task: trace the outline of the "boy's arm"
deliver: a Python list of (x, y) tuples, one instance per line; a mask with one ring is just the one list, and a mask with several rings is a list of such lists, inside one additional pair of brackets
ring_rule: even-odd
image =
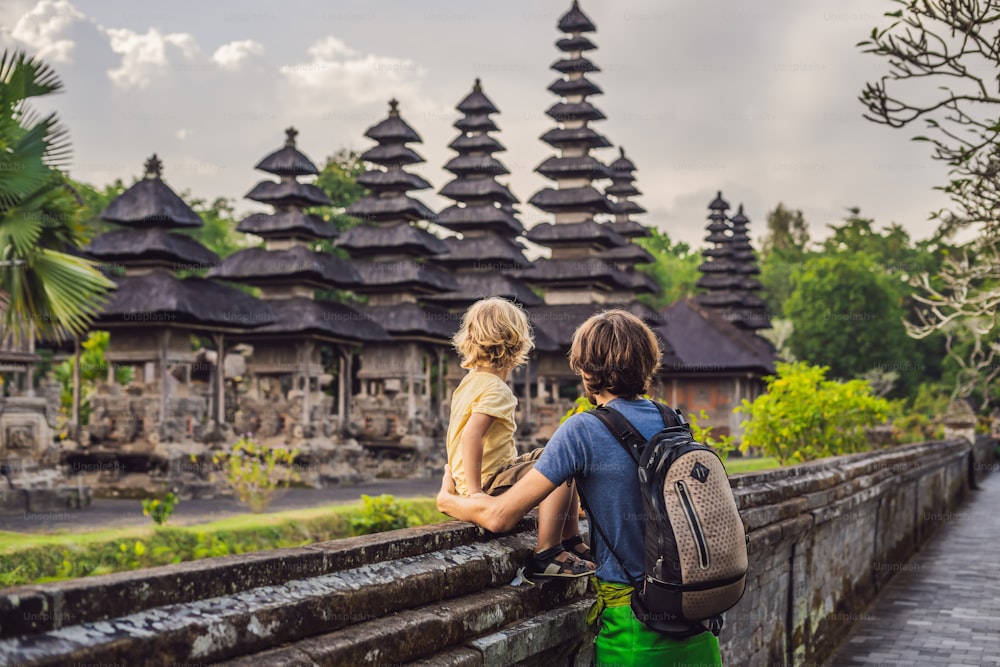
[(491, 415), (473, 412), (462, 430), (459, 447), (462, 453), (462, 461), (467, 489), (470, 495), (483, 492), (482, 483), (483, 439), (494, 419)]
[(532, 469), (512, 487), (502, 494), (494, 497), (481, 492), (468, 498), (457, 495), (449, 466), (445, 466), (441, 489), (437, 498), (437, 506), (440, 511), (459, 520), (472, 522), (492, 532), (504, 532), (512, 529), (523, 516), (554, 490), (556, 486), (541, 473)]

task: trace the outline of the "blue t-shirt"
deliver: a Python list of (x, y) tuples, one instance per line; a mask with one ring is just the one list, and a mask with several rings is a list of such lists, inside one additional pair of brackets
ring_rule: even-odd
[[(603, 581), (628, 584), (629, 580), (594, 526), (595, 521), (614, 546), (615, 553), (623, 560), (634, 581), (640, 581), (643, 575), (644, 517), (635, 462), (602, 422), (594, 415), (583, 413), (573, 416), (561, 425), (546, 445), (534, 467), (556, 486), (574, 477), (592, 515), (590, 541), (598, 567), (596, 576)], [(646, 399), (627, 400), (618, 397), (607, 404), (620, 412), (647, 439), (665, 426), (659, 409)]]

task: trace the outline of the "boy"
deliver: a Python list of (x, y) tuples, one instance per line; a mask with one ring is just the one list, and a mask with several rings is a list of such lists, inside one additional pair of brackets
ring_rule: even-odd
[[(464, 499), (456, 495), (447, 469), (438, 498), (438, 509), (456, 518), (472, 521), (494, 532), (509, 530), (527, 510), (569, 479), (576, 479), (591, 511), (634, 580), (640, 580), (643, 574), (644, 524), (639, 518), (643, 511), (635, 464), (597, 417), (582, 412), (569, 418), (551, 438), (533, 469), (505, 494), (496, 498), (484, 495)], [(613, 404), (647, 439), (662, 427), (663, 421), (655, 405), (640, 396), (646, 392), (659, 365), (660, 351), (654, 334), (642, 321), (624, 310), (613, 310), (591, 317), (575, 331), (570, 354), (570, 366), (582, 379), (586, 395), (597, 405)], [(598, 598), (592, 613), (600, 615), (600, 631), (595, 641), (596, 665), (643, 666), (722, 665), (716, 636), (706, 630), (686, 640), (674, 640), (647, 627), (635, 618), (630, 605), (632, 590), (624, 571), (599, 534), (593, 537), (597, 564)]]
[[(508, 490), (531, 469), (543, 450), (539, 449), (519, 457), (514, 443), (516, 399), (506, 382), (509, 372), (526, 361), (533, 344), (527, 317), (519, 307), (504, 299), (493, 297), (477, 301), (468, 309), (453, 342), (461, 357), (461, 366), (470, 370), (453, 394), (447, 441), (448, 462), (457, 492), (464, 497), (496, 496)], [(578, 515), (579, 507), (574, 488), (569, 484), (560, 484), (539, 506), (537, 546), (532, 564), (533, 573), (540, 576), (578, 577), (593, 573), (589, 549), (579, 535)]]

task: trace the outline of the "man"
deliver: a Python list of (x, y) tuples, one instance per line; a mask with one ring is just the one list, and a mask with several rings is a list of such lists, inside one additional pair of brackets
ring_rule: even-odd
[[(457, 496), (447, 467), (437, 501), (439, 510), (460, 520), (472, 521), (493, 532), (510, 531), (523, 516), (558, 487), (575, 480), (591, 514), (591, 526), (596, 521), (624, 563), (619, 563), (597, 530), (591, 533), (599, 598), (593, 612), (600, 615), (601, 627), (595, 642), (596, 665), (640, 665), (650, 667), (665, 665), (721, 665), (717, 638), (708, 630), (686, 640), (674, 640), (645, 626), (635, 618), (630, 606), (632, 589), (622, 565), (634, 581), (643, 577), (644, 521), (635, 463), (598, 418), (584, 412), (570, 417), (551, 438), (534, 468), (505, 493), (495, 497), (480, 493), (465, 498)], [(597, 405), (610, 405), (619, 411), (648, 439), (663, 427), (661, 414), (651, 401), (642, 398), (659, 366), (660, 352), (655, 334), (640, 320), (624, 310), (612, 310), (591, 317), (575, 331), (570, 353), (570, 366), (582, 379), (586, 395)]]

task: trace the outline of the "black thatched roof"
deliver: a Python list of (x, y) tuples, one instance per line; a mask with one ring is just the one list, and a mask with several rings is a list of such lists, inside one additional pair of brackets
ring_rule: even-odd
[(580, 8), (577, 0), (574, 0), (570, 10), (559, 19), (558, 26), (560, 31), (566, 33), (580, 33), (595, 32), (597, 28), (588, 17), (584, 14)]
[(535, 171), (553, 180), (576, 178), (599, 179), (611, 178), (611, 172), (603, 163), (590, 155), (572, 157), (550, 157), (538, 166)]
[(418, 175), (406, 172), (401, 169), (390, 169), (385, 171), (377, 170), (366, 171), (357, 177), (356, 182), (374, 192), (391, 191), (402, 191), (426, 189), (432, 187), (430, 183)]
[(551, 84), (547, 89), (553, 93), (565, 97), (577, 95), (585, 96), (598, 95), (603, 93), (602, 89), (585, 76), (578, 77), (580, 78), (566, 79), (558, 79)]
[(651, 231), (637, 221), (630, 220), (620, 221), (605, 223), (618, 234), (624, 237), (629, 238), (647, 237), (651, 236)]
[(625, 181), (616, 180), (616, 182), (614, 182), (605, 189), (605, 193), (609, 195), (613, 195), (617, 198), (639, 195), (642, 194), (633, 184), (631, 180)]
[(389, 226), (375, 225), (360, 225), (344, 231), (336, 242), (337, 246), (346, 249), (352, 256), (365, 257), (389, 254), (401, 254), (420, 257), (430, 255), (437, 255), (447, 251), (447, 246), (438, 238), (427, 231), (405, 223), (401, 223)]
[(604, 260), (624, 264), (628, 264), (649, 263), (654, 261), (654, 257), (645, 249), (633, 243), (626, 244), (603, 251), (599, 257)]
[(551, 65), (550, 69), (563, 73), (582, 72), (586, 73), (593, 72), (601, 72), (600, 68), (587, 58), (583, 57), (567, 58), (558, 60)]
[(470, 115), (461, 118), (452, 125), (463, 132), (487, 132), (500, 130), (493, 120), (485, 115)]
[(577, 223), (563, 223), (555, 224), (544, 222), (538, 224), (527, 232), (526, 237), (532, 242), (547, 246), (570, 244), (579, 245), (585, 243), (601, 248), (610, 248), (624, 245), (628, 243), (627, 239), (617, 234), (610, 225), (598, 223), (590, 220)]
[(450, 272), (436, 265), (408, 260), (391, 260), (381, 261), (359, 260), (353, 263), (361, 278), (363, 284), (353, 290), (360, 293), (408, 292), (418, 292), (430, 294), (457, 290), (458, 283)]
[(378, 145), (366, 151), (359, 156), (361, 160), (385, 166), (400, 166), (425, 162), (424, 158), (409, 147), (399, 144), (390, 144), (388, 145)]
[(269, 300), (268, 304), (275, 313), (277, 322), (254, 329), (247, 337), (250, 340), (262, 337), (280, 336), (313, 337), (326, 340), (349, 342), (375, 342), (389, 340), (389, 336), (383, 328), (368, 315), (341, 304), (329, 301), (298, 297), (294, 298)]
[(505, 151), (505, 147), (498, 141), (494, 138), (485, 134), (473, 134), (475, 135), (462, 134), (450, 143), (448, 147), (462, 154), (474, 152), (480, 152), (491, 153)]
[(516, 236), (524, 232), (523, 227), (511, 211), (505, 210), (489, 204), (462, 206), (453, 205), (443, 210), (435, 220), (435, 224), (457, 231), (480, 229), (490, 230), (502, 235)]
[(208, 276), (255, 285), (301, 285), (319, 288), (349, 288), (361, 284), (361, 278), (351, 263), (331, 254), (313, 251), (305, 247), (297, 246), (281, 250), (267, 250), (256, 248), (240, 250), (226, 258), (220, 266), (211, 270)]
[(557, 189), (549, 188), (542, 189), (532, 196), (529, 202), (536, 207), (550, 213), (579, 211), (591, 213), (609, 213), (614, 211), (613, 205), (605, 195), (592, 186)]
[(481, 80), (476, 78), (472, 92), (463, 99), (457, 106), (457, 110), (467, 115), (472, 114), (487, 114), (498, 113), (499, 110), (492, 102), (482, 91)]
[(265, 181), (258, 182), (244, 197), (263, 203), (278, 206), (300, 207), (321, 206), (329, 206), (333, 204), (324, 191), (315, 185), (297, 182), (293, 180), (277, 182)]
[(97, 236), (85, 250), (87, 254), (101, 261), (119, 263), (125, 266), (138, 265), (171, 265), (174, 270), (189, 268), (205, 268), (218, 264), (219, 257), (196, 240), (186, 235), (173, 233), (161, 228), (143, 228), (118, 229)]
[(639, 214), (647, 212), (645, 209), (635, 202), (628, 200), (621, 201), (621, 200), (614, 203), (614, 209), (616, 214), (623, 215)]
[(590, 40), (586, 36), (581, 36), (570, 38), (563, 38), (557, 41), (556, 45), (559, 50), (566, 52), (595, 50), (598, 47)]
[(603, 286), (607, 291), (626, 290), (632, 288), (633, 284), (629, 276), (619, 269), (612, 263), (596, 258), (581, 258), (579, 259), (537, 259), (530, 268), (512, 272), (512, 274), (533, 284), (564, 287), (596, 287)]
[(155, 154), (146, 162), (144, 178), (133, 185), (109, 203), (101, 215), (101, 219), (117, 224), (140, 227), (179, 228), (187, 228), (200, 227), (204, 224), (200, 217), (168, 186), (161, 179), (162, 164)]
[(381, 144), (397, 144), (422, 141), (419, 135), (400, 117), (398, 109), (398, 102), (394, 99), (389, 101), (389, 110), (388, 117), (384, 120), (371, 127), (365, 132), (365, 136), (374, 140)]
[(149, 274), (119, 277), (115, 280), (117, 287), (93, 326), (130, 325), (155, 329), (180, 326), (201, 330), (214, 331), (238, 330), (258, 327), (275, 321), (275, 315), (267, 304), (239, 290), (211, 280), (196, 278), (178, 279), (164, 271), (154, 271)]
[(480, 200), (487, 199), (492, 202), (498, 202), (517, 203), (517, 199), (507, 187), (490, 178), (457, 178), (444, 186), (438, 194), (459, 201)]
[(265, 213), (255, 213), (248, 216), (239, 223), (236, 229), (241, 232), (254, 234), (262, 237), (275, 239), (296, 238), (312, 240), (321, 238), (330, 239), (337, 237), (338, 231), (334, 225), (315, 215), (306, 214), (301, 209), (293, 208), (271, 214)]
[(391, 197), (381, 197), (367, 196), (356, 202), (347, 208), (347, 214), (361, 219), (382, 222), (398, 220), (426, 220), (435, 218), (433, 211), (421, 202), (403, 194)]
[(489, 155), (458, 155), (450, 160), (443, 168), (457, 175), (466, 176), (479, 174), (500, 175), (508, 174), (509, 172), (505, 166), (497, 159)]
[(605, 119), (606, 117), (602, 112), (587, 101), (573, 103), (561, 102), (555, 104), (546, 111), (547, 115), (560, 122), (576, 120), (583, 120), (592, 121)]
[(280, 176), (292, 176), (315, 175), (320, 172), (313, 162), (296, 148), (295, 139), (298, 132), (291, 127), (286, 130), (286, 141), (285, 146), (262, 159), (254, 168)]
[(659, 294), (662, 290), (660, 284), (652, 277), (640, 271), (630, 271), (626, 273), (632, 282), (633, 289), (636, 293)]
[(519, 303), (525, 306), (537, 306), (543, 304), (543, 300), (536, 295), (524, 282), (497, 272), (479, 272), (475, 273), (460, 273), (455, 275), (459, 288), (455, 291), (424, 297), (425, 300), (453, 308), (464, 308), (483, 298), (491, 296), (499, 296)]
[(460, 326), (462, 313), (451, 313), (445, 309), (434, 305), (419, 305), (411, 303), (403, 303), (390, 306), (366, 306), (361, 311), (377, 323), (394, 338), (428, 338), (449, 342)]
[(553, 128), (542, 135), (540, 139), (553, 147), (560, 148), (567, 146), (594, 148), (610, 147), (611, 143), (603, 136), (589, 127), (580, 127), (576, 128)]
[(710, 203), (708, 207), (714, 211), (724, 211), (730, 208), (729, 204), (722, 198), (721, 191), (718, 191), (715, 199)]
[(668, 324), (659, 330), (677, 352), (681, 362), (680, 368), (672, 369), (684, 373), (720, 373), (746, 371), (755, 372), (761, 375), (773, 374), (776, 354), (772, 345), (764, 339), (741, 329), (714, 312), (698, 304), (695, 300), (689, 298), (674, 303), (663, 311)]
[(504, 271), (529, 267), (531, 263), (524, 256), (520, 244), (493, 234), (461, 239), (454, 237), (442, 239), (448, 249), (445, 253), (434, 257), (434, 262), (454, 268), (465, 267), (498, 273)]

